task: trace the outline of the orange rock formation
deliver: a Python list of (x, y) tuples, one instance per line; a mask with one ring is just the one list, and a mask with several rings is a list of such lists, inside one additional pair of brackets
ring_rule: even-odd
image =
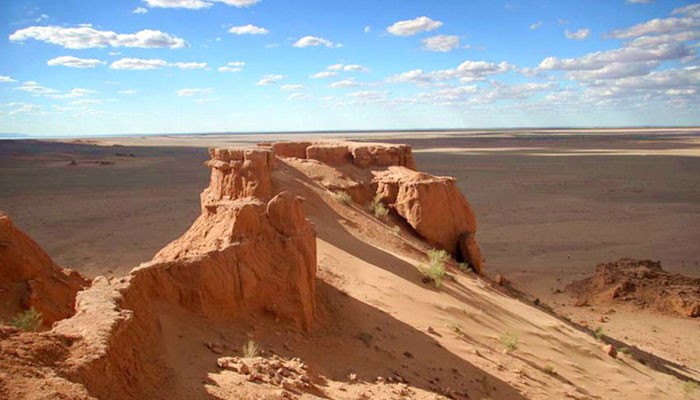
[(16, 228), (8, 216), (0, 211), (0, 301), (4, 306), (0, 318), (8, 318), (15, 314), (31, 307), (42, 313), (43, 322), (45, 326), (50, 326), (56, 321), (73, 315), (76, 292), (89, 285), (90, 281), (74, 271), (57, 266), (45, 252), (28, 235)]

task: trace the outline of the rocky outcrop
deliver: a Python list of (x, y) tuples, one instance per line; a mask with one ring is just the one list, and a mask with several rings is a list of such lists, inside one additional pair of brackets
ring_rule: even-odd
[(368, 143), (336, 141), (332, 142), (283, 142), (263, 143), (259, 145), (271, 147), (279, 157), (291, 157), (303, 159), (313, 159), (332, 166), (340, 166), (351, 163), (360, 168), (399, 166), (415, 169), (415, 163), (410, 146), (402, 144)]
[(205, 208), (219, 203), (244, 197), (255, 197), (263, 199), (269, 198), (272, 190), (270, 174), (274, 167), (275, 157), (274, 152), (270, 149), (259, 147), (255, 148), (213, 148), (209, 150), (211, 159), (204, 163), (212, 169), (210, 184), (204, 191), (201, 196), (202, 207)]
[(626, 303), (642, 308), (650, 308), (659, 311), (689, 317), (700, 317), (700, 279), (670, 273), (664, 270), (659, 261), (623, 258), (613, 262), (597, 264), (595, 273), (592, 277), (573, 282), (567, 286), (567, 290), (578, 299), (578, 304), (603, 304)]
[(76, 293), (88, 285), (90, 281), (74, 271), (57, 266), (47, 254), (28, 235), (16, 228), (8, 216), (0, 211), (0, 301), (3, 305), (0, 319), (8, 319), (18, 312), (31, 308), (41, 312), (44, 325), (51, 326), (54, 322), (71, 316), (74, 312), (74, 305)]
[(460, 261), (467, 262), (477, 273), (482, 271), (482, 256), (474, 236), (476, 232), (476, 221), (474, 213), (469, 204), (457, 187), (455, 179), (450, 177), (439, 177), (401, 167), (389, 167), (388, 169), (374, 172), (373, 184), (381, 200), (392, 208), (410, 224), (419, 234), (430, 242), (448, 251)]

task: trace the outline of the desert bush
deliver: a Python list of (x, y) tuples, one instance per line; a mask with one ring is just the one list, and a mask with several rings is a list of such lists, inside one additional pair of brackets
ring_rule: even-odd
[(358, 334), (357, 337), (367, 345), (371, 344), (370, 343), (374, 338), (372, 334), (368, 332), (363, 331)]
[(462, 262), (457, 264), (458, 267), (461, 271), (466, 273), (473, 272), (473, 269), (468, 265), (470, 264)]
[(380, 219), (384, 218), (388, 215), (389, 211), (384, 205), (381, 200), (381, 194), (376, 194), (373, 199), (370, 205), (370, 209), (375, 216)]
[(347, 206), (349, 206), (354, 203), (352, 198), (347, 192), (343, 191), (337, 191), (332, 193), (332, 197), (338, 202)]
[(543, 369), (545, 373), (549, 375), (553, 375), (555, 374), (554, 369), (554, 367), (550, 364), (546, 364)]
[(443, 263), (448, 260), (450, 256), (449, 255), (445, 250), (439, 249), (431, 249), (427, 252), (429, 260), (431, 264), (436, 263)]
[(461, 336), (465, 335), (464, 329), (463, 328), (461, 324), (454, 320), (450, 320), (447, 325), (449, 329), (456, 333), (457, 335)]
[(27, 332), (32, 332), (38, 330), (42, 323), (42, 314), (33, 308), (30, 309), (18, 314), (10, 320), (9, 324), (12, 326)]
[(427, 279), (431, 281), (435, 288), (439, 288), (442, 286), (446, 273), (445, 268), (443, 263), (431, 263), (429, 266), (421, 268), (421, 272)]
[(598, 327), (597, 327), (593, 333), (594, 338), (599, 341), (602, 340), (604, 334), (603, 329), (604, 328), (600, 326)]
[(519, 340), (517, 333), (511, 332), (504, 332), (500, 337), (501, 344), (507, 352), (511, 352), (517, 349)]
[(249, 340), (242, 347), (242, 353), (244, 358), (253, 358), (258, 356), (260, 351), (260, 349), (258, 345), (253, 341)]
[(691, 397), (698, 388), (698, 384), (696, 382), (692, 381), (687, 381), (685, 382), (684, 382), (682, 387), (683, 391), (686, 396), (687, 397)]

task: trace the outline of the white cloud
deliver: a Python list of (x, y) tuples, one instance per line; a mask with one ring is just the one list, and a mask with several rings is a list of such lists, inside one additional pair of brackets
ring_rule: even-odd
[(567, 70), (571, 71), (582, 70), (596, 70), (602, 68), (611, 63), (622, 63), (652, 61), (659, 61), (677, 59), (688, 56), (690, 54), (687, 48), (681, 44), (675, 43), (673, 44), (663, 44), (653, 48), (629, 47), (590, 53), (578, 58), (574, 58), (560, 59), (556, 57), (547, 57), (540, 63), (538, 68), (545, 70)]
[(425, 50), (437, 52), (448, 52), (454, 49), (459, 48), (459, 37), (455, 35), (438, 35), (426, 38), (421, 40), (423, 44), (423, 49)]
[(137, 93), (137, 91), (132, 89), (128, 89), (126, 90), (122, 90), (117, 92), (118, 94), (125, 95), (132, 95)]
[(399, 36), (409, 36), (417, 34), (417, 33), (431, 31), (437, 29), (444, 24), (440, 21), (435, 21), (425, 16), (423, 16), (410, 20), (405, 20), (399, 21), (388, 27), (385, 29), (390, 33)]
[(253, 35), (268, 34), (269, 30), (268, 29), (252, 25), (253, 24), (249, 24), (244, 26), (237, 26), (231, 27), (227, 32), (238, 35), (242, 35), (246, 34)]
[(223, 99), (220, 97), (216, 97), (214, 98), (211, 97), (207, 98), (198, 98), (193, 100), (197, 103), (209, 103), (219, 101)]
[(632, 4), (639, 3), (651, 3), (655, 1), (656, 0), (626, 0), (627, 3), (634, 3)]
[(176, 91), (177, 96), (184, 97), (199, 95), (199, 96), (208, 95), (213, 93), (213, 89), (211, 88), (187, 88), (185, 89), (181, 89)]
[(371, 27), (369, 26), (365, 26), (363, 31), (366, 33), (370, 33), (371, 31)]
[(119, 34), (112, 31), (103, 31), (95, 29), (90, 26), (81, 26), (73, 28), (68, 28), (56, 26), (30, 26), (16, 31), (8, 37), (10, 41), (22, 42), (28, 39), (33, 39), (61, 46), (70, 49), (80, 49), (102, 47), (128, 47), (155, 48), (159, 47), (176, 48), (186, 47), (186, 41), (157, 30), (144, 30), (131, 34)]
[(5, 83), (16, 82), (16, 80), (8, 76), (0, 75), (0, 83)]
[(646, 75), (659, 66), (659, 61), (647, 61), (645, 62), (641, 62), (623, 63), (615, 62), (607, 64), (601, 68), (590, 71), (577, 71), (571, 72), (566, 75), (567, 79), (576, 80), (616, 79), (625, 77)]
[[(326, 68), (329, 71), (338, 71), (359, 72), (370, 72), (370, 69), (361, 65), (355, 64), (344, 64), (340, 63), (338, 64), (331, 65)], [(337, 74), (329, 74), (320, 77), (325, 77), (337, 75)], [(320, 74), (315, 74), (318, 75)]]
[(573, 32), (567, 29), (566, 29), (564, 33), (566, 38), (568, 39), (579, 40), (583, 40), (587, 39), (590, 35), (591, 34), (591, 30), (587, 28), (583, 28)]
[(172, 8), (199, 9), (211, 7), (216, 2), (217, 2), (237, 7), (245, 7), (253, 5), (262, 0), (144, 0), (149, 7)]
[(353, 78), (349, 78), (344, 80), (334, 82), (329, 85), (329, 87), (334, 88), (341, 88), (356, 87), (360, 86), (360, 83), (356, 82)]
[(660, 19), (658, 18), (642, 23), (638, 24), (628, 28), (614, 30), (605, 36), (621, 39), (626, 39), (651, 34), (657, 34), (677, 32), (677, 31), (700, 28), (700, 19), (689, 17), (678, 18), (673, 17)]
[(283, 85), (279, 88), (284, 91), (288, 91), (303, 90), (304, 88), (304, 86), (300, 84), (286, 84), (288, 85)]
[(526, 100), (540, 92), (554, 89), (558, 85), (552, 82), (546, 83), (528, 83), (509, 85), (494, 81), (487, 87), (482, 89), (471, 101), (478, 103), (491, 103), (496, 101), (511, 100)]
[(321, 71), (323, 72), (319, 72), (310, 76), (310, 78), (315, 79), (319, 79), (331, 77), (336, 76), (339, 74), (337, 72), (329, 71)]
[(139, 14), (144, 14), (148, 12), (149, 11), (145, 8), (141, 7), (138, 7), (133, 10), (132, 9), (132, 13)]
[(168, 62), (160, 59), (148, 59), (126, 58), (121, 59), (113, 62), (110, 66), (111, 69), (124, 70), (151, 70), (161, 68), (168, 66)]
[(331, 48), (334, 47), (342, 47), (342, 44), (338, 43), (334, 43), (326, 39), (318, 37), (312, 36), (305, 36), (296, 41), (293, 45), (294, 47), (301, 48), (312, 46), (323, 46)]
[(695, 3), (690, 5), (682, 7), (676, 8), (670, 13), (673, 15), (679, 15), (677, 14), (685, 15), (697, 18), (700, 18), (700, 3)]
[(59, 92), (53, 89), (47, 88), (40, 85), (34, 81), (27, 81), (22, 84), (14, 89), (31, 93), (35, 95), (45, 95)]
[(220, 72), (238, 72), (242, 71), (242, 68), (245, 64), (245, 62), (237, 61), (235, 62), (228, 62), (226, 66), (219, 67), (217, 70)]
[(484, 81), (486, 76), (500, 74), (516, 70), (516, 66), (504, 61), (498, 64), (484, 61), (471, 61), (469, 60), (462, 63), (456, 68), (444, 70), (430, 71), (426, 71), (419, 69), (409, 71), (391, 76), (387, 78), (387, 82), (392, 83), (412, 83), (424, 86), (429, 86), (441, 82), (459, 79), (461, 83), (466, 83), (478, 81)]
[(534, 23), (533, 22), (530, 26), (529, 24), (529, 29), (534, 30), (538, 29), (539, 28), (543, 25), (543, 23), (542, 21), (538, 21)]
[(290, 94), (287, 98), (287, 100), (305, 100), (310, 99), (313, 97), (311, 95), (303, 93), (292, 93), (294, 94)]
[(196, 62), (178, 62), (170, 64), (170, 66), (174, 66), (179, 68), (182, 69), (202, 69), (207, 67), (207, 63), (205, 62), (198, 63)]
[(104, 64), (106, 62), (95, 59), (83, 59), (72, 56), (60, 56), (47, 61), (47, 65), (52, 66), (60, 65), (68, 67), (79, 68), (94, 68), (95, 66)]
[(74, 88), (70, 92), (63, 94), (53, 94), (49, 95), (50, 97), (59, 99), (62, 98), (73, 98), (84, 97), (88, 95), (97, 93), (96, 91), (88, 89), (80, 88)]
[(41, 106), (32, 104), (22, 103), (13, 103), (14, 106), (19, 106), (19, 108), (12, 110), (8, 112), (8, 115), (13, 115), (21, 113), (32, 113), (41, 110)]
[(270, 75), (266, 75), (261, 77), (261, 79), (254, 85), (261, 86), (266, 86), (275, 84), (279, 81), (285, 78), (284, 77), (283, 75), (279, 75), (271, 74)]

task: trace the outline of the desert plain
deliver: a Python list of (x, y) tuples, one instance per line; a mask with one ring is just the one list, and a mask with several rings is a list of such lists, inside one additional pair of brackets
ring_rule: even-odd
[[(337, 321), (309, 336), (299, 334), (283, 344), (266, 321), (255, 340), (291, 349), (332, 378), (326, 396), (363, 396), (338, 384), (351, 362), (362, 380), (387, 373), (388, 364), (401, 371), (402, 365), (426, 353), (431, 361), (413, 369), (419, 382), (432, 372), (431, 384), (417, 384), (415, 398), (434, 391), (455, 398), (691, 398), (700, 392), (686, 389), (700, 378), (700, 318), (681, 316), (620, 302), (602, 305), (581, 302), (566, 288), (570, 283), (592, 276), (598, 264), (624, 258), (659, 260), (667, 272), (700, 279), (700, 128), (649, 129), (579, 129), (383, 132), (343, 132), (134, 136), (51, 140), (0, 140), (0, 208), (61, 266), (71, 268), (90, 278), (123, 276), (184, 233), (200, 213), (200, 194), (209, 182), (208, 148), (246, 146), (281, 140), (347, 140), (411, 145), (417, 169), (438, 176), (452, 176), (475, 212), (486, 280), (464, 284), (474, 289), (498, 277), (497, 291), (509, 297), (498, 303), (502, 309), (488, 308), (488, 303), (454, 294), (448, 302), (426, 289), (404, 283), (416, 277), (402, 269), (409, 264), (404, 257), (376, 250), (391, 240), (364, 226), (349, 226), (351, 231), (368, 234), (372, 244), (348, 241), (323, 228), (331, 216), (308, 216), (318, 232), (318, 269), (330, 291), (341, 289), (357, 303), (351, 311), (376, 338), (376, 356), (359, 356), (354, 325)], [(528, 334), (527, 325), (547, 326), (555, 320), (578, 334), (594, 336), (629, 352), (610, 360), (597, 346), (578, 347), (564, 355), (546, 347), (547, 334)], [(470, 349), (483, 342), (480, 318), (510, 309), (524, 355)], [(168, 327), (167, 348), (199, 346), (205, 335), (194, 316), (171, 317), (181, 311), (174, 311), (159, 322)], [(168, 355), (171, 364), (189, 372), (178, 379), (195, 382), (210, 368), (212, 354), (202, 346), (204, 353)], [(224, 378), (203, 391), (179, 392), (181, 398), (236, 398), (235, 386)], [(471, 382), (464, 391), (444, 389), (451, 368)], [(428, 346), (414, 332), (430, 326), (438, 332), (439, 344)], [(406, 346), (405, 356), (397, 356), (381, 344), (382, 340)], [(352, 254), (364, 264), (355, 270), (342, 267)], [(442, 314), (461, 313), (472, 321), (458, 324)], [(519, 303), (543, 310), (552, 320), (527, 312)], [(375, 388), (377, 399), (394, 396)], [(410, 298), (423, 296), (427, 303), (419, 306)], [(533, 359), (551, 360), (543, 365), (533, 365)], [(400, 282), (392, 282), (386, 274), (401, 276)], [(333, 357), (323, 353), (329, 348), (338, 349)], [(613, 374), (628, 368), (638, 372)], [(341, 332), (335, 339), (327, 330)], [(347, 216), (356, 225), (363, 220)], [(465, 331), (453, 338), (450, 331)], [(326, 294), (331, 300), (344, 295)], [(221, 337), (236, 337), (239, 331)]]

